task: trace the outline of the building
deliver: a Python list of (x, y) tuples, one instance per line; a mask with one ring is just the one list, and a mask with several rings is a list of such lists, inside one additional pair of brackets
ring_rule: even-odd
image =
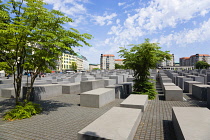
[(210, 63), (210, 55), (206, 54), (194, 54), (196, 55), (192, 55), (189, 57), (184, 57), (180, 58), (180, 66), (194, 66), (196, 62), (200, 61), (204, 61), (208, 63), (209, 65)]
[(89, 71), (89, 63), (86, 57), (82, 56), (83, 58), (83, 70), (85, 71)]
[(62, 65), (61, 71), (71, 70), (71, 68), (72, 62), (76, 62), (77, 64), (77, 56), (75, 55), (73, 55), (67, 52), (66, 52), (62, 54), (61, 61), (61, 67)]
[(101, 70), (105, 69), (110, 70), (115, 69), (115, 58), (114, 60), (115, 56), (112, 54), (101, 54), (100, 65)]
[(100, 64), (89, 64), (89, 71), (92, 71), (94, 69), (100, 69)]
[(174, 66), (174, 54), (171, 54), (171, 60), (166, 60), (158, 63), (157, 66), (157, 67), (170, 66)]
[(123, 62), (124, 59), (115, 59), (115, 64), (124, 65)]
[(74, 54), (74, 55), (68, 52), (64, 52), (63, 54), (62, 52), (62, 56), (59, 58), (60, 59), (56, 61), (56, 71), (59, 72), (63, 72), (68, 70), (72, 70), (72, 64), (74, 61), (77, 65), (77, 70), (80, 71), (84, 71), (82, 70), (86, 71), (89, 70), (89, 63), (87, 59), (85, 58), (87, 57), (85, 57), (79, 53)]
[(179, 62), (180, 60), (180, 66), (190, 66), (190, 57), (183, 57), (181, 58), (180, 58)]

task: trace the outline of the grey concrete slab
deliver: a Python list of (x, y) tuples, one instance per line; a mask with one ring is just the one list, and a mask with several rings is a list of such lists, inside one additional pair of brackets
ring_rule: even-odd
[(119, 84), (119, 83), (123, 83), (123, 75), (110, 75), (109, 78), (112, 79), (116, 79), (116, 83)]
[(96, 120), (80, 131), (78, 133), (78, 140), (96, 139), (99, 140), (133, 140), (133, 139), (139, 123), (141, 119), (141, 109), (122, 108), (120, 107), (114, 107), (111, 109), (103, 115)]
[(144, 112), (147, 106), (148, 102), (148, 95), (138, 95), (132, 94), (128, 96), (120, 105), (121, 107), (134, 108), (141, 109), (142, 111), (143, 112)]
[(2, 88), (1, 90), (0, 88), (1, 92), (1, 97), (8, 98), (14, 98), (15, 96), (15, 89), (13, 88)]
[(164, 88), (165, 94), (165, 100), (168, 101), (183, 101), (183, 93), (182, 89), (177, 86), (165, 86), (165, 90)]
[(184, 83), (184, 87), (183, 91), (186, 93), (192, 93), (192, 85), (195, 84), (203, 84), (203, 83), (196, 81), (185, 81)]
[(116, 79), (104, 79), (104, 87), (111, 85), (117, 84), (116, 83)]
[(105, 82), (103, 79), (97, 79), (99, 80), (94, 80), (82, 81), (80, 82), (81, 92), (81, 93), (84, 92), (99, 88), (104, 88)]
[(81, 92), (80, 83), (79, 82), (77, 83), (63, 84), (61, 84), (62, 88), (62, 94), (80, 94)]
[[(34, 85), (33, 89), (30, 95), (31, 95), (30, 98), (31, 101), (36, 101), (40, 100), (49, 99), (57, 96), (62, 95), (62, 86), (58, 84), (48, 84), (44, 85)], [(26, 97), (27, 87), (23, 87), (23, 99), (27, 98)]]
[(207, 106), (210, 110), (210, 88), (208, 86), (207, 89)]
[(184, 77), (180, 77), (179, 81), (179, 85), (178, 86), (182, 89), (184, 89), (184, 82), (187, 81), (193, 81), (193, 79), (191, 78)]
[(106, 86), (106, 88), (113, 88), (115, 91), (115, 98), (118, 99), (123, 99), (120, 97), (124, 97), (125, 95), (124, 96), (125, 92), (123, 86), (124, 85), (115, 85), (117, 84), (113, 85)]
[(192, 95), (198, 99), (203, 101), (207, 101), (207, 87), (210, 87), (210, 85), (199, 84), (196, 84), (192, 85)]
[(172, 112), (172, 120), (175, 130), (176, 135), (178, 140), (208, 140), (210, 137), (210, 132), (209, 134), (210, 126), (210, 112), (207, 108), (189, 107), (173, 107)]
[(99, 108), (115, 100), (115, 91), (114, 89), (106, 88), (99, 88), (97, 89), (92, 90), (85, 92), (81, 93), (80, 96), (80, 105), (86, 107), (90, 107)]

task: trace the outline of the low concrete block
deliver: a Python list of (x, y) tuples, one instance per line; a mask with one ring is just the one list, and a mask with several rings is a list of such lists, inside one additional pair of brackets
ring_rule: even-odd
[(178, 140), (208, 140), (210, 137), (210, 132), (209, 134), (210, 126), (210, 112), (207, 108), (191, 107), (173, 107), (172, 110), (172, 120), (176, 135), (177, 139)]
[(207, 101), (207, 87), (210, 87), (210, 85), (197, 84), (193, 84), (195, 85), (192, 85), (192, 95), (198, 99), (203, 101)]
[(116, 79), (104, 79), (104, 87), (111, 85), (117, 84), (116, 83)]
[(165, 100), (168, 101), (183, 101), (183, 93), (182, 89), (177, 86), (165, 86), (164, 90), (165, 92)]
[(8, 98), (14, 98), (15, 96), (15, 89), (13, 88), (2, 88), (1, 91), (1, 97)]
[(119, 83), (123, 83), (123, 75), (112, 75), (108, 77), (111, 79), (116, 79), (116, 83), (119, 84)]
[(193, 81), (193, 79), (191, 78), (184, 77), (180, 77), (179, 81), (180, 79), (179, 84), (178, 86), (182, 89), (184, 89), (184, 82), (187, 81)]
[(124, 99), (128, 97), (132, 92), (132, 83), (130, 82), (123, 82), (125, 83), (117, 84), (118, 85), (123, 85), (123, 89), (125, 94), (121, 95), (121, 98)]
[[(34, 101), (46, 99), (49, 99), (56, 96), (62, 95), (62, 86), (58, 84), (48, 84), (44, 85), (36, 85), (34, 86), (30, 95), (31, 95), (30, 97), (30, 101)], [(27, 87), (23, 87), (23, 99), (27, 98), (26, 97)]]
[(96, 80), (82, 81), (80, 82), (81, 92), (81, 93), (84, 92), (99, 88), (104, 88), (105, 83), (103, 79), (100, 79)]
[(123, 86), (124, 85), (108, 85), (110, 86), (106, 86), (106, 88), (113, 88), (115, 91), (115, 98), (118, 99), (122, 99), (120, 98), (126, 96), (124, 95), (125, 93)]
[(80, 94), (81, 93), (80, 84), (81, 83), (73, 83), (69, 84), (63, 84), (62, 87), (62, 94)]
[(144, 112), (148, 103), (148, 95), (138, 95), (132, 94), (128, 96), (120, 105), (121, 107), (134, 108), (141, 109), (142, 111), (143, 112)]
[(12, 84), (13, 83), (13, 79), (1, 79), (0, 82), (0, 84)]
[(120, 107), (114, 107), (108, 111), (100, 117), (90, 124), (80, 131), (78, 133), (78, 140), (133, 140), (135, 134), (138, 126), (140, 122), (141, 118), (141, 113), (142, 115), (141, 109), (124, 108)]
[(195, 84), (203, 84), (201, 82), (195, 81), (185, 81), (184, 83), (184, 87), (183, 91), (186, 93), (192, 93), (192, 85)]
[(115, 100), (115, 91), (114, 89), (106, 88), (97, 88), (99, 89), (95, 89), (90, 91), (84, 92), (80, 94), (80, 105), (86, 107), (92, 107), (99, 108)]
[(207, 91), (207, 108), (209, 108), (210, 110), (210, 88), (208, 86)]

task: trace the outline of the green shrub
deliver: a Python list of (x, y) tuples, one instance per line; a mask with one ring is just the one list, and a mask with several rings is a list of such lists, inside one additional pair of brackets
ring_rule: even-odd
[(52, 69), (51, 71), (48, 67), (45, 71), (47, 73), (52, 73)]
[(21, 120), (20, 119), (30, 118), (33, 115), (39, 114), (42, 110), (42, 109), (39, 104), (33, 103), (34, 102), (29, 102), (23, 101), (25, 102), (20, 102), (19, 104), (15, 106), (15, 108), (5, 113), (3, 120), (7, 120), (12, 121), (17, 119)]
[(136, 89), (136, 91), (134, 90), (135, 91), (131, 93), (134, 94), (139, 94), (148, 95), (148, 98), (151, 100), (155, 99), (157, 92), (156, 91), (153, 83), (149, 82), (140, 83), (136, 82), (134, 85), (134, 89)]

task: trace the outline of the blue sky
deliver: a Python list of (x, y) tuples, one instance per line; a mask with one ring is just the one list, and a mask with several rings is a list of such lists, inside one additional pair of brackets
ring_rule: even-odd
[(210, 54), (210, 0), (43, 0), (49, 4), (46, 8), (59, 10), (61, 11), (74, 20), (74, 22), (66, 24), (65, 27), (68, 28), (72, 27), (77, 29), (82, 33), (88, 33), (94, 36), (94, 39), (87, 41), (93, 46), (91, 47), (84, 46), (83, 48), (76, 48), (75, 51), (78, 51), (88, 59), (90, 63), (100, 63), (100, 54), (114, 54), (116, 59), (121, 57), (118, 56), (119, 47), (125, 46), (129, 49), (128, 44), (138, 44), (143, 43), (145, 38), (149, 38), (153, 42), (158, 42), (163, 51), (167, 50), (175, 55), (175, 62), (179, 62), (179, 57), (187, 57), (196, 53), (205, 54)]

